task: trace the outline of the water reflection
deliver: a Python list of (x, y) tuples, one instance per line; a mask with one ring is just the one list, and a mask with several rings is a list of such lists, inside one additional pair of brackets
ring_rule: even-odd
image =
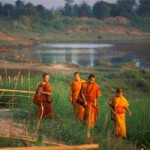
[(37, 48), (35, 51), (36, 54), (40, 54), (41, 58), (43, 63), (49, 63), (66, 62), (70, 62), (76, 64), (80, 65), (78, 66), (88, 67), (92, 67), (96, 65), (100, 60), (100, 57), (105, 54), (102, 54), (101, 50), (105, 50), (102, 48), (108, 48), (114, 46), (110, 44), (46, 44), (38, 47)]
[[(33, 61), (31, 62), (36, 63), (51, 64), (61, 62), (67, 62), (71, 63), (76, 64), (83, 67), (92, 67), (98, 64), (100, 64), (100, 62), (109, 62), (112, 64), (116, 64), (129, 62), (133, 63), (138, 67), (146, 68), (150, 68), (150, 60), (146, 61), (144, 60), (146, 59), (140, 59), (145, 57), (143, 56), (148, 56), (147, 51), (143, 54), (146, 54), (141, 57), (142, 58), (138, 57), (142, 55), (136, 55), (135, 51), (136, 52), (141, 54), (141, 48), (140, 46), (136, 46), (137, 49), (135, 49), (135, 43), (131, 44), (126, 43), (118, 45), (116, 44), (96, 44), (86, 43), (80, 44), (57, 43), (53, 44), (45, 44), (34, 47), (32, 50), (12, 50), (11, 52), (7, 52), (2, 54), (0, 54), (0, 59), (4, 59), (9, 61), (18, 62), (24, 62)], [(135, 53), (130, 53), (133, 52)]]

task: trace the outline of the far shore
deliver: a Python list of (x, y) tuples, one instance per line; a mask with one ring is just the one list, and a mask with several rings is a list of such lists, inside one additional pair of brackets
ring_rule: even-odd
[[(137, 42), (135, 41), (141, 42), (146, 41), (150, 41), (150, 33), (140, 34), (116, 34), (96, 33), (90, 32), (92, 33), (82, 33), (84, 34), (75, 33), (74, 35), (66, 33), (50, 33), (42, 35), (41, 34), (31, 33), (17, 33), (19, 34), (15, 35), (15, 39), (11, 40), (9, 40), (9, 38), (0, 42), (0, 52), (6, 50), (17, 49), (21, 49), (26, 48), (24, 49), (29, 49), (36, 46), (41, 44), (54, 43), (84, 43), (88, 42), (93, 43), (108, 43), (131, 42)], [(26, 35), (23, 35), (24, 34)]]
[(93, 72), (97, 73), (106, 74), (120, 72), (122, 72), (126, 70), (146, 70), (138, 67), (137, 67), (133, 64), (128, 63), (123, 65), (119, 67), (110, 66), (109, 64), (101, 64), (97, 66), (88, 68), (81, 67), (75, 64), (69, 63), (59, 63), (47, 65), (42, 64), (30, 63), (18, 63), (2, 61), (0, 63), (0, 76), (4, 77), (9, 76), (13, 77), (17, 75), (18, 75), (19, 71), (21, 76), (21, 74), (27, 76), (29, 75), (29, 72), (31, 76), (37, 76), (42, 74), (46, 72), (50, 74), (58, 74), (56, 73), (65, 74), (72, 74), (77, 71), (81, 72), (82, 73), (89, 73)]

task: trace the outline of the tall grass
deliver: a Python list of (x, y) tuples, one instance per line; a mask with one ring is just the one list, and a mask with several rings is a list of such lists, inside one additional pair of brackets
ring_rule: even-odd
[[(118, 143), (119, 142), (115, 141), (112, 135), (113, 129), (113, 123), (110, 119), (110, 111), (108, 107), (109, 99), (114, 93), (115, 89), (119, 86), (119, 87), (123, 88), (125, 97), (127, 98), (130, 104), (130, 108), (132, 113), (131, 117), (127, 116), (126, 119), (128, 140), (123, 140), (122, 149), (131, 149), (135, 143), (139, 147), (150, 147), (150, 132), (149, 128), (150, 120), (150, 112), (149, 108), (150, 104), (149, 99), (150, 92), (145, 90), (150, 87), (149, 78), (150, 80), (150, 74), (140, 71), (127, 71), (119, 74), (115, 73), (106, 75), (102, 75), (96, 72), (97, 83), (101, 85), (102, 97), (98, 101), (100, 106), (99, 115), (98, 119), (94, 128), (92, 131), (93, 142), (100, 144), (101, 149), (117, 149)], [(53, 103), (53, 110), (55, 114), (55, 120), (42, 120), (40, 127), (39, 134), (44, 139), (52, 139), (56, 141), (61, 141), (66, 144), (82, 144), (86, 143), (86, 134), (87, 128), (81, 124), (75, 121), (71, 104), (69, 102), (69, 95), (68, 97), (69, 89), (69, 82), (72, 78), (72, 75), (56, 74), (52, 74), (50, 77), (50, 82), (53, 88), (53, 97), (52, 95)], [(23, 119), (27, 120), (30, 127), (29, 130), (32, 133), (35, 129), (36, 122), (35, 121), (35, 114), (37, 107), (33, 104), (33, 110), (30, 118), (28, 114), (31, 108), (32, 102), (32, 98), (25, 98), (24, 95), (21, 97), (16, 97), (15, 102), (16, 103), (15, 108), (20, 109), (19, 112), (16, 109), (14, 112), (14, 117), (16, 121), (22, 121)], [(30, 77), (30, 90), (32, 91), (36, 89), (36, 85), (42, 80), (40, 76)], [(16, 89), (24, 90), (28, 90), (28, 77), (25, 77), (22, 85), (19, 80)], [(14, 83), (6, 84), (5, 79), (2, 86), (0, 84), (0, 88), (14, 89)], [(1, 97), (0, 101), (8, 101), (9, 97)], [(84, 79), (86, 79), (88, 75), (87, 73), (81, 74)], [(136, 84), (142, 81), (142, 84)]]

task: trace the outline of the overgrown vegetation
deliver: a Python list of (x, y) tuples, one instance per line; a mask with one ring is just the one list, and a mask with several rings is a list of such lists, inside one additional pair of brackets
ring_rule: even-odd
[[(93, 8), (84, 2), (84, 3), (80, 5), (72, 3), (75, 1), (71, 0), (66, 0), (66, 3), (64, 7), (65, 8), (53, 10), (51, 9), (46, 9), (43, 5), (39, 5), (35, 6), (31, 3), (25, 3), (21, 0), (17, 0), (14, 5), (12, 4), (4, 4), (0, 3), (0, 26), (3, 26), (3, 30), (6, 28), (13, 30), (28, 31), (38, 32), (43, 33), (54, 31), (65, 31), (67, 30), (74, 25), (79, 25), (83, 24), (91, 26), (102, 26), (106, 24), (101, 19), (108, 17), (115, 17), (120, 16), (127, 17), (131, 22), (130, 26), (140, 27), (138, 28), (143, 29), (147, 30), (148, 31), (150, 22), (148, 18), (143, 18), (145, 17), (149, 17), (150, 13), (149, 11), (150, 5), (148, 1), (144, 0), (140, 1), (140, 4), (135, 8), (136, 4), (135, 0), (126, 1), (118, 0), (116, 4), (111, 4), (106, 2), (100, 1), (95, 3), (93, 7)], [(78, 18), (84, 18), (82, 17), (93, 18), (91, 21), (90, 19), (84, 20)], [(95, 18), (99, 19), (97, 20), (93, 20)], [(139, 12), (139, 15), (137, 15), (137, 12)], [(38, 27), (43, 26), (40, 28)], [(120, 25), (119, 22), (118, 25)]]
[[(105, 149), (109, 147), (116, 148), (117, 142), (113, 138), (112, 133), (113, 127), (113, 123), (110, 119), (110, 111), (108, 107), (109, 98), (113, 95), (116, 88), (119, 87), (123, 88), (124, 94), (128, 100), (130, 104), (130, 108), (132, 112), (132, 117), (127, 116), (127, 131), (128, 139), (123, 142), (124, 149), (131, 149), (131, 141), (135, 144), (134, 147), (150, 147), (149, 124), (150, 124), (149, 107), (149, 92), (150, 86), (149, 82), (150, 78), (150, 73), (142, 71), (125, 71), (119, 74), (115, 73), (111, 73), (106, 75), (95, 73), (97, 78), (97, 83), (101, 85), (101, 90), (103, 95), (98, 102), (100, 106), (99, 115), (95, 128), (92, 130), (93, 142), (100, 144), (101, 149)], [(47, 120), (42, 120), (40, 127), (39, 134), (42, 139), (48, 139), (50, 138), (58, 142), (61, 141), (66, 144), (82, 144), (86, 143), (86, 133), (87, 129), (81, 124), (76, 122), (74, 118), (72, 107), (68, 99), (69, 86), (69, 82), (72, 77), (71, 75), (57, 74), (51, 74), (51, 80), (50, 82), (53, 88), (53, 107), (55, 114), (55, 121)], [(14, 113), (14, 120), (19, 121), (25, 119), (29, 124), (30, 136), (35, 130), (36, 125), (35, 120), (35, 115), (36, 107), (32, 103), (32, 98), (24, 98), (22, 95), (22, 98), (16, 96), (15, 101), (15, 108), (20, 108), (22, 111)], [(22, 85), (19, 78), (17, 86), (17, 90), (30, 90), (34, 91), (38, 82), (40, 83), (41, 77), (39, 76), (29, 78), (25, 77)], [(4, 79), (3, 85), (0, 86), (1, 88), (14, 89), (14, 83), (6, 84)], [(0, 101), (8, 101), (11, 97), (2, 97)], [(81, 76), (85, 79), (87, 79), (88, 73), (82, 73)]]

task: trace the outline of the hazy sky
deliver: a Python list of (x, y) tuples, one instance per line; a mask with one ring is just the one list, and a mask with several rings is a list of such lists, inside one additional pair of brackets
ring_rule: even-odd
[[(31, 2), (35, 5), (41, 4), (47, 8), (55, 8), (60, 7), (64, 5), (64, 0), (23, 0), (25, 3), (30, 2)], [(80, 3), (85, 2), (91, 5), (92, 5), (96, 2), (101, 0), (74, 0), (75, 3), (79, 3), (80, 5)], [(0, 2), (5, 3), (13, 3), (17, 0), (0, 0)], [(110, 3), (114, 3), (117, 1), (115, 0), (102, 0)]]

